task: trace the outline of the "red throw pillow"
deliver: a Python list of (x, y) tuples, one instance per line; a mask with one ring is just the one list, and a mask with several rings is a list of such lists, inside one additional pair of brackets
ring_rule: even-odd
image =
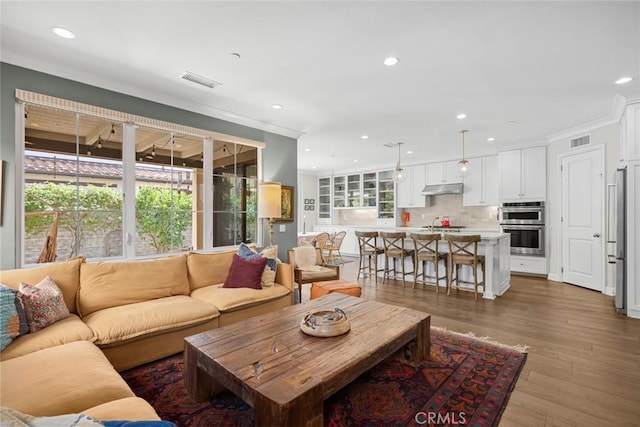
[(268, 259), (263, 257), (249, 260), (243, 259), (236, 254), (234, 254), (230, 269), (223, 285), (223, 288), (243, 288), (262, 289), (261, 278)]

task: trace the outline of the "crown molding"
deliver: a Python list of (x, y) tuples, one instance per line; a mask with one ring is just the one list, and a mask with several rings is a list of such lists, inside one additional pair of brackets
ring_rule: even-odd
[(607, 116), (569, 129), (552, 134), (546, 137), (547, 141), (550, 143), (565, 139), (568, 139), (575, 136), (588, 133), (593, 130), (619, 122), (626, 108), (627, 101), (623, 96), (616, 94), (614, 98), (610, 114)]
[(75, 81), (81, 83), (132, 96), (220, 119), (228, 122), (253, 128), (288, 137), (298, 139), (305, 134), (304, 132), (245, 116), (226, 110), (157, 92), (153, 92), (125, 84), (120, 81), (88, 74), (80, 70), (58, 63), (52, 63), (4, 49), (0, 57), (0, 61), (17, 66)]

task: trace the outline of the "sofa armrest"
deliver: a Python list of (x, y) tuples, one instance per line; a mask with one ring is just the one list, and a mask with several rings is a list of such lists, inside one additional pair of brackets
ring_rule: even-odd
[(293, 292), (294, 290), (294, 275), (293, 268), (291, 264), (283, 263), (278, 263), (277, 268), (275, 282), (289, 289)]

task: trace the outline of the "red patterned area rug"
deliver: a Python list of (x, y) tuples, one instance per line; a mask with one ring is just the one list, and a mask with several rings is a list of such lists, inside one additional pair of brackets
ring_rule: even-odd
[[(431, 357), (416, 368), (392, 358), (385, 360), (327, 400), (324, 406), (325, 425), (337, 427), (342, 426), (494, 426), (498, 423), (526, 359), (524, 349), (513, 348), (472, 337), (432, 328)], [(191, 400), (185, 391), (182, 377), (183, 361), (181, 354), (126, 371), (122, 375), (137, 395), (147, 400), (156, 410), (162, 419), (171, 421), (181, 426), (253, 426), (253, 410), (230, 392), (225, 392), (206, 402), (198, 403)]]

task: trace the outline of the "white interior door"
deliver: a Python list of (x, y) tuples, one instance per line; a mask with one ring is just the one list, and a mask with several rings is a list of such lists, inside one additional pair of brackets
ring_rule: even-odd
[(561, 173), (562, 187), (562, 213), (563, 281), (591, 289), (600, 291), (604, 291), (603, 272), (603, 234), (602, 227), (603, 191), (602, 150), (595, 150), (567, 156), (562, 158), (562, 169)]

